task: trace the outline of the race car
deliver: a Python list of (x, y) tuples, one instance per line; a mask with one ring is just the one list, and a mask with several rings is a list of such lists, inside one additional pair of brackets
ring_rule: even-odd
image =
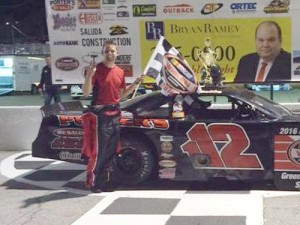
[[(116, 155), (114, 161), (114, 169), (117, 179), (124, 183), (135, 184), (141, 183), (151, 178), (168, 179), (176, 181), (207, 181), (214, 179), (240, 180), (254, 182), (273, 182), (278, 189), (285, 190), (300, 190), (300, 116), (290, 111), (283, 106), (258, 95), (246, 89), (232, 86), (220, 86), (217, 91), (206, 91), (199, 94), (180, 94), (173, 96), (163, 96), (160, 91), (154, 91), (123, 102), (121, 104), (122, 115), (120, 120), (121, 126), (121, 149)], [(37, 157), (87, 164), (87, 159), (81, 156), (83, 131), (81, 117), (85, 109), (80, 102), (59, 104), (42, 107), (43, 118), (38, 135), (32, 146), (32, 156)], [(215, 104), (215, 98), (225, 104)]]

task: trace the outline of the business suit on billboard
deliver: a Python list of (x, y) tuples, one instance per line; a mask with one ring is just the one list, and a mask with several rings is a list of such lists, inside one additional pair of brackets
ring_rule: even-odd
[(242, 57), (241, 58), (238, 64), (237, 73), (234, 82), (243, 82), (247, 83), (256, 82), (267, 82), (290, 81), (291, 77), (291, 54), (288, 52), (282, 49), (282, 38), (281, 29), (277, 23), (273, 21), (264, 21), (258, 25), (256, 29), (255, 36), (256, 52), (248, 54)]
[[(270, 68), (268, 73), (265, 76), (265, 80), (264, 78), (263, 82), (282, 81), (290, 81), (291, 77), (291, 54), (283, 50), (281, 50), (277, 57), (274, 60)], [(256, 76), (259, 65), (260, 58), (258, 54), (256, 53), (253, 53), (246, 55), (241, 58), (238, 65), (238, 71), (236, 76), (235, 79), (236, 82), (259, 82), (257, 81), (256, 80)]]

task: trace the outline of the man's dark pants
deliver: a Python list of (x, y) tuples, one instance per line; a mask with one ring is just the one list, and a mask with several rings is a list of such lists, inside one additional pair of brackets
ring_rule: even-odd
[(97, 110), (97, 109), (93, 111), (97, 115), (98, 121), (98, 125), (97, 129), (98, 133), (98, 152), (97, 157), (96, 164), (93, 171), (95, 175), (94, 186), (101, 188), (101, 186), (107, 185), (108, 183), (112, 184), (111, 175), (112, 163), (114, 158), (116, 154), (116, 151), (119, 145), (120, 137), (120, 113), (119, 109), (107, 110)]

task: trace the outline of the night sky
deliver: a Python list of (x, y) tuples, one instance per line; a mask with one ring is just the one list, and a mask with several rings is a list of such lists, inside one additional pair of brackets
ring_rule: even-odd
[(15, 43), (43, 43), (48, 40), (48, 35), (46, 23), (45, 6), (44, 4), (45, 0), (0, 0), (0, 44), (12, 44), (12, 26), (5, 24), (8, 22), (14, 25), (18, 29), (13, 29)]

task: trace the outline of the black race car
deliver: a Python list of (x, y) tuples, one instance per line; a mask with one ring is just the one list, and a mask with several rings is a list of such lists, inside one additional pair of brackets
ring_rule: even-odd
[[(134, 184), (143, 182), (152, 176), (156, 176), (162, 179), (206, 181), (213, 178), (219, 178), (231, 180), (263, 181), (274, 182), (278, 189), (287, 190), (300, 190), (300, 117), (279, 104), (273, 102), (245, 89), (222, 86), (215, 90), (199, 94), (181, 95), (166, 97), (158, 91), (143, 95), (121, 103), (122, 114), (121, 123), (121, 151), (115, 156), (114, 165), (117, 178), (124, 182)], [(85, 109), (79, 102), (42, 107), (43, 118), (39, 133), (32, 146), (32, 155), (36, 157), (47, 158), (85, 164), (87, 161), (81, 154), (83, 132), (81, 116)], [(214, 104), (216, 98), (226, 104)]]

